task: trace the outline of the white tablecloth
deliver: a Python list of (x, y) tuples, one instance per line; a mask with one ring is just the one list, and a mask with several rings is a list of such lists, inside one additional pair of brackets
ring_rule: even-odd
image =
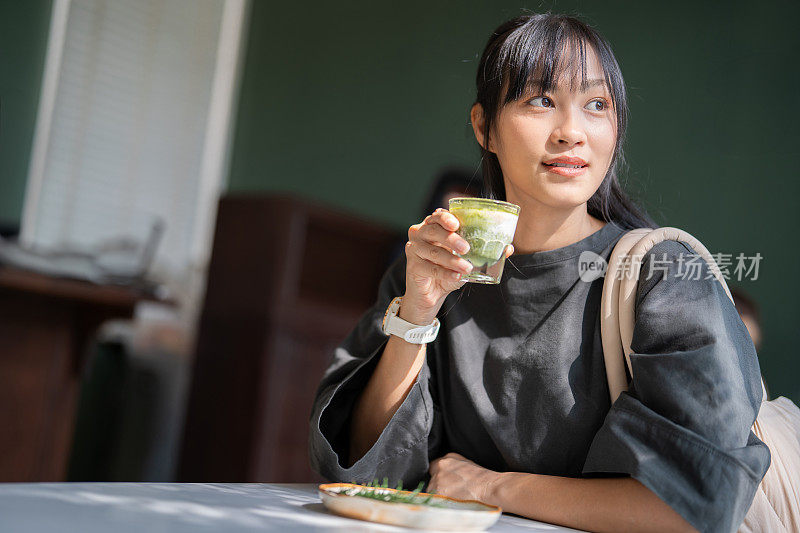
[[(101, 532), (120, 533), (201, 532), (288, 531), (311, 532), (323, 531), (354, 532), (411, 532), (415, 530), (346, 518), (331, 514), (322, 504), (315, 484), (254, 484), (100, 483), (0, 483), (0, 531), (33, 533), (58, 531), (88, 533)], [(533, 531), (560, 532), (575, 530), (504, 514), (489, 532)]]

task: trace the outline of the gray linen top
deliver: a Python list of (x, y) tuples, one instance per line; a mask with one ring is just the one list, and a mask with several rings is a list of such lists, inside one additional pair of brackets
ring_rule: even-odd
[(739, 527), (770, 464), (770, 450), (751, 430), (762, 400), (759, 363), (751, 338), (720, 283), (709, 276), (706, 263), (698, 280), (684, 275), (677, 256), (696, 253), (686, 242), (659, 242), (644, 258), (637, 294), (631, 361), (635, 377), (629, 388), (611, 406), (601, 343), (599, 310), (603, 278), (587, 283), (579, 278), (578, 256), (587, 249), (607, 258), (625, 230), (611, 223), (576, 243), (554, 250), (510, 256), (499, 285), (467, 284), (447, 296), (438, 316), (442, 324), (438, 337), (427, 346), (426, 360), (412, 388), (372, 448), (348, 469), (349, 423), (355, 401), (370, 378), (387, 340), (380, 327), (390, 300), (405, 293), (405, 255), (398, 258), (383, 275), (376, 302), (336, 350), (319, 387), (310, 418), (309, 452), (313, 469), (331, 481), (365, 482), (388, 477), (391, 487), (401, 480), (406, 488), (429, 480), (429, 462), (453, 450), (488, 469), (576, 477), (630, 475), (644, 484), (700, 531), (731, 532)]

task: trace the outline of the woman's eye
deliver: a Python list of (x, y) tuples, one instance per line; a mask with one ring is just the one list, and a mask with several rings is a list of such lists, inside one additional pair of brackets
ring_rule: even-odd
[(541, 101), (543, 105), (543, 107), (551, 106), (552, 105), (552, 101), (548, 97), (544, 96), (537, 96), (528, 101), (530, 102), (529, 103), (537, 107), (539, 106), (535, 103)]
[(590, 106), (594, 104), (598, 104), (599, 107), (596, 107), (590, 110), (594, 111), (604, 111), (608, 109), (608, 107), (607, 103), (603, 100), (594, 100), (588, 103), (587, 106)]

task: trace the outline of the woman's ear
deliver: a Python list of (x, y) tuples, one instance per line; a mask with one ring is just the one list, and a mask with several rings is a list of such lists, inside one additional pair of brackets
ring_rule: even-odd
[(476, 138), (481, 146), (493, 153), (493, 150), (491, 144), (491, 138), (488, 148), (484, 142), (484, 131), (485, 123), (483, 111), (481, 104), (476, 103), (472, 106), (470, 114), (471, 122)]

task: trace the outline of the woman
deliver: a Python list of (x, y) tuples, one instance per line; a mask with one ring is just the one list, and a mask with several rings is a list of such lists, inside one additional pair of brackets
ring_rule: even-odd
[[(406, 253), (382, 277), (377, 302), (335, 352), (333, 360), (320, 385), (310, 421), (310, 455), (313, 468), (330, 480), (364, 482), (385, 476), (408, 487), (427, 479), (429, 490), (454, 497), (481, 500), (518, 515), (591, 531), (736, 531), (770, 462), (770, 450), (750, 431), (761, 402), (760, 369), (751, 339), (720, 284), (703, 273), (697, 280), (680, 276), (680, 256), (695, 252), (685, 242), (660, 242), (645, 256), (636, 299), (636, 318), (631, 357), (635, 377), (628, 390), (610, 406), (600, 335), (599, 307), (603, 280), (580, 281), (577, 258), (587, 250), (607, 258), (626, 229), (656, 225), (621, 192), (617, 177), (626, 122), (626, 97), (622, 74), (607, 42), (591, 28), (573, 17), (548, 14), (515, 18), (501, 25), (491, 36), (478, 66), (476, 101), (470, 117), (482, 154), (483, 175), (490, 195), (523, 207), (500, 285), (466, 284), (458, 279), (470, 266), (455, 254), (467, 243), (455, 233), (459, 222), (445, 209), (410, 227)], [(395, 335), (385, 336), (381, 326), (391, 300), (402, 295), (398, 317), (420, 327), (441, 320), (438, 336), (427, 344), (412, 344)], [(584, 168), (575, 170), (554, 167), (565, 157)]]

